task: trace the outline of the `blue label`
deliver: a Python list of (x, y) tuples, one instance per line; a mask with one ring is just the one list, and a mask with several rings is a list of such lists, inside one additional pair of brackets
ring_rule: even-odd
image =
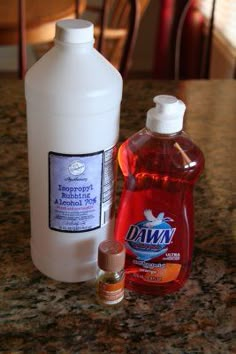
[(93, 230), (101, 226), (101, 210), (102, 188), (103, 156), (103, 150), (97, 153), (82, 155), (74, 155), (60, 154), (52, 152), (49, 153), (49, 227), (54, 230), (68, 232), (81, 232)]
[(164, 217), (164, 213), (159, 213), (156, 218), (152, 213), (150, 209), (144, 211), (144, 215), (146, 220), (139, 222), (130, 226), (126, 236), (126, 245), (129, 250), (135, 255), (137, 259), (144, 261), (148, 261), (164, 254), (168, 250), (168, 246), (172, 241), (176, 228), (172, 228), (168, 222), (175, 221), (168, 217)]

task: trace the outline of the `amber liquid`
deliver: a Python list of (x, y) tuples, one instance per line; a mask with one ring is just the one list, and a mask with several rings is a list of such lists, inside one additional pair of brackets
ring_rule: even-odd
[[(123, 189), (117, 216), (115, 231), (116, 239), (126, 244), (126, 262), (125, 266), (126, 276), (126, 287), (137, 292), (156, 295), (162, 295), (173, 292), (181, 288), (189, 276), (191, 265), (193, 247), (194, 229), (193, 188), (204, 166), (204, 157), (200, 150), (184, 132), (171, 135), (163, 135), (152, 133), (145, 128), (129, 139), (121, 146), (118, 156), (119, 164), (124, 177)], [(172, 242), (168, 246), (168, 251), (164, 254), (148, 261), (142, 266), (137, 260), (137, 256), (127, 245), (126, 239), (130, 226), (145, 221), (144, 210), (150, 209), (155, 217), (162, 213), (172, 221), (167, 221), (175, 230)], [(180, 268), (174, 280), (167, 280), (173, 278), (173, 274), (163, 279), (153, 269), (160, 267), (165, 267), (167, 263), (172, 265), (167, 267)]]

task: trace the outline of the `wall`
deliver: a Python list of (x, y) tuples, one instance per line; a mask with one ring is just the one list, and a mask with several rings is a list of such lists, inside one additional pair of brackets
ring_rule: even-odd
[(223, 79), (221, 78), (230, 79), (235, 78), (235, 72), (236, 50), (231, 47), (226, 41), (225, 39), (221, 38), (219, 34), (215, 33), (213, 40), (212, 46), (211, 59), (210, 78), (215, 79)]

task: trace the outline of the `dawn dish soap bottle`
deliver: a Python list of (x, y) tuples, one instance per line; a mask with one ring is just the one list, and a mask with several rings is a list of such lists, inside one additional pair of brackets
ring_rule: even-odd
[(189, 276), (192, 257), (194, 234), (193, 188), (204, 167), (204, 158), (202, 152), (182, 129), (185, 106), (183, 102), (172, 96), (162, 95), (154, 97), (156, 106), (148, 111), (145, 128), (132, 136), (120, 146), (118, 159), (124, 178), (124, 184), (116, 221), (115, 234), (117, 240), (124, 243), (126, 248), (126, 260), (125, 267), (127, 288), (142, 293), (156, 295), (162, 295), (176, 291), (181, 288)]
[(31, 216), (31, 252), (33, 263), (44, 274), (59, 281), (72, 282), (85, 281), (96, 277), (97, 265), (97, 251), (99, 244), (113, 235), (114, 221), (114, 203), (115, 170), (117, 150), (116, 145), (119, 133), (120, 104), (122, 95), (122, 79), (120, 73), (94, 48), (93, 23), (83, 20), (63, 20), (56, 23), (55, 45), (27, 72), (25, 83), (27, 110), (29, 166)]

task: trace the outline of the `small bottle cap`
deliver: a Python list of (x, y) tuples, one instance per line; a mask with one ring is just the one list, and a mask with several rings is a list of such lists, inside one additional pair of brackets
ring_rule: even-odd
[(123, 244), (117, 241), (107, 240), (102, 242), (101, 242), (98, 249), (98, 264), (99, 268), (105, 271), (112, 272), (116, 272), (120, 271), (124, 268), (125, 258), (125, 248)]
[(173, 96), (167, 95), (158, 95), (153, 99), (156, 104), (156, 107), (150, 109), (147, 113), (146, 127), (152, 131), (162, 134), (168, 134), (175, 133), (182, 130), (183, 126), (183, 118), (185, 111), (186, 107), (184, 103), (180, 100)]
[(94, 40), (94, 27), (92, 23), (88, 21), (79, 19), (69, 19), (65, 20), (61, 20), (56, 23), (56, 32), (55, 39), (66, 43), (72, 43), (77, 44), (90, 42)]

